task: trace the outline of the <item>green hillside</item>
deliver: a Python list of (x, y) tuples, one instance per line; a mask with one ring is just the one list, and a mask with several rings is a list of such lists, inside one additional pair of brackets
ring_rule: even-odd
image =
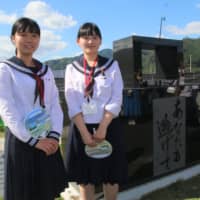
[(196, 39), (192, 39), (186, 38), (183, 40), (184, 56), (184, 61), (185, 67), (189, 67), (191, 61), (191, 63), (193, 68), (199, 68), (200, 71), (200, 38)]

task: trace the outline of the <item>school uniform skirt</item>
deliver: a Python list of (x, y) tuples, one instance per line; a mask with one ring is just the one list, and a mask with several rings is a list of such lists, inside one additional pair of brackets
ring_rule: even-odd
[(60, 196), (60, 193), (67, 187), (67, 183), (66, 174), (63, 161), (61, 156), (60, 149), (55, 154), (48, 156), (42, 151), (28, 145), (29, 144), (24, 143), (19, 140), (12, 134), (8, 128), (6, 128), (5, 154), (5, 187), (4, 200), (54, 200), (54, 198)]
[[(68, 180), (77, 182), (79, 184), (91, 184), (98, 185), (104, 183), (104, 184), (108, 183), (113, 184), (117, 183), (117, 184), (121, 185), (126, 183), (128, 178), (128, 166), (125, 154), (124, 140), (123, 138), (125, 133), (121, 130), (120, 123), (119, 119), (114, 119), (108, 127), (107, 132), (106, 139), (112, 144), (113, 150), (112, 154), (106, 158), (91, 158), (86, 155), (84, 150), (85, 146), (81, 138), (81, 136), (77, 128), (74, 124), (71, 124), (67, 141), (66, 150), (66, 157), (65, 162)], [(93, 132), (93, 128), (97, 129), (98, 124), (87, 124), (87, 127), (91, 134)]]

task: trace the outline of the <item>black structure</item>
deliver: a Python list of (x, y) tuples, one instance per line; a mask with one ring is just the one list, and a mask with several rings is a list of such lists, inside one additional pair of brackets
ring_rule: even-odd
[[(138, 84), (136, 78), (138, 73), (143, 73), (143, 69), (144, 65), (143, 61), (144, 50), (150, 50), (154, 51), (154, 62), (155, 72), (152, 77), (157, 80), (164, 79), (174, 79), (178, 78), (178, 70), (183, 62), (183, 45), (181, 40), (164, 39), (158, 38), (147, 37), (137, 36), (132, 36), (118, 40), (113, 42), (113, 54), (114, 58), (118, 60), (121, 67), (122, 74), (125, 78), (125, 87), (133, 87)], [(151, 56), (149, 53), (149, 59)]]
[[(180, 86), (180, 69), (184, 70), (183, 65), (183, 41), (139, 36), (131, 36), (113, 42), (113, 56), (119, 63), (123, 78), (125, 87), (123, 97), (123, 105), (121, 115), (121, 122), (124, 127), (124, 131), (127, 150), (127, 156), (129, 164), (129, 169), (130, 187), (160, 177), (187, 167), (200, 161), (200, 152), (199, 148), (200, 142), (200, 93), (199, 80), (195, 79), (196, 82), (188, 83)], [(170, 94), (167, 89), (172, 85), (181, 90)], [(197, 98), (199, 103), (199, 109), (197, 103)]]

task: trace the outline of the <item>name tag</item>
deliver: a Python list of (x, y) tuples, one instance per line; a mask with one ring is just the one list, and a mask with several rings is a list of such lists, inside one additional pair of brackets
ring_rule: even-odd
[(84, 102), (82, 105), (82, 111), (84, 115), (96, 114), (97, 112), (97, 107), (96, 102), (90, 99), (90, 101), (88, 102)]

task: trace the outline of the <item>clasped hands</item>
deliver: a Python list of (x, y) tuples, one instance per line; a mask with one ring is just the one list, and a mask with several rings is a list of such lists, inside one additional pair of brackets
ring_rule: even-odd
[(83, 140), (84, 144), (85, 144), (92, 147), (97, 145), (99, 143), (103, 141), (104, 139), (105, 141), (106, 135), (107, 130), (103, 128), (100, 128), (100, 127), (96, 130), (95, 130), (93, 134), (92, 134), (88, 132), (88, 133), (84, 135)]
[(35, 147), (38, 149), (42, 150), (47, 156), (54, 154), (58, 149), (59, 145), (59, 142), (57, 140), (50, 138), (43, 138), (39, 140)]

